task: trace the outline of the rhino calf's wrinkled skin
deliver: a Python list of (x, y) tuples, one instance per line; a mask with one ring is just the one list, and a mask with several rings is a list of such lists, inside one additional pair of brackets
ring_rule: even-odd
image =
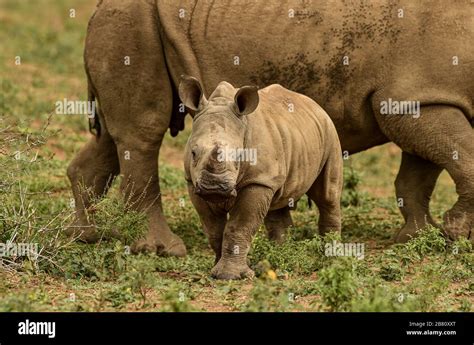
[(275, 84), (258, 91), (256, 87), (247, 86), (237, 89), (227, 82), (220, 82), (208, 101), (203, 94), (199, 81), (192, 77), (183, 77), (179, 87), (179, 97), (193, 116), (193, 130), (185, 149), (185, 173), (191, 200), (199, 215), (205, 232), (216, 255), (216, 263), (211, 273), (217, 279), (236, 279), (254, 276), (247, 263), (247, 256), (253, 235), (264, 220), (271, 239), (282, 241), (286, 229), (291, 223), (288, 207), (306, 193), (316, 204), (320, 210), (319, 229), (321, 234), (341, 229), (340, 199), (343, 179), (341, 147), (335, 127), (326, 112), (315, 102), (306, 96), (293, 92)]

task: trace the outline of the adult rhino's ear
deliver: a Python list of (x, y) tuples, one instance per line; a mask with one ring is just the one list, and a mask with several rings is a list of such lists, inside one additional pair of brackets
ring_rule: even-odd
[(182, 103), (188, 108), (194, 111), (197, 111), (201, 104), (201, 103), (205, 103), (206, 100), (203, 94), (202, 87), (200, 83), (196, 78), (186, 75), (182, 75), (179, 87), (179, 96)]
[(235, 105), (236, 111), (238, 115), (243, 116), (252, 113), (257, 108), (259, 101), (258, 88), (254, 86), (242, 86), (237, 92), (234, 98)]

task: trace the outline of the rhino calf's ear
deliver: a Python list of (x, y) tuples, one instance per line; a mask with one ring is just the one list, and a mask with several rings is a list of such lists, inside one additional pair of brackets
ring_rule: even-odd
[(239, 89), (234, 98), (235, 105), (236, 111), (238, 115), (243, 116), (252, 113), (257, 108), (259, 101), (258, 88), (254, 86), (244, 86)]
[(202, 87), (200, 83), (196, 78), (189, 76), (182, 75), (179, 87), (179, 95), (180, 99), (186, 107), (194, 111), (198, 110), (199, 107), (202, 101), (205, 101), (205, 98), (203, 94)]

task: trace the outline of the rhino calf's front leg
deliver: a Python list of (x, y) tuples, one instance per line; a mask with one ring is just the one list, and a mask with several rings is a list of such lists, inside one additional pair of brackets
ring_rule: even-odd
[(218, 279), (233, 279), (250, 278), (254, 276), (254, 272), (249, 267), (247, 261), (247, 255), (250, 249), (253, 236), (258, 229), (269, 209), (273, 194), (270, 188), (258, 185), (250, 185), (240, 191), (232, 208), (229, 214), (229, 218), (225, 227), (222, 245), (222, 251), (220, 259), (211, 271), (212, 276)]
[(208, 203), (197, 195), (196, 194), (195, 189), (192, 183), (188, 183), (188, 191), (192, 202), (199, 215), (205, 233), (211, 247), (215, 253), (215, 265), (221, 257), (223, 236), (224, 230), (227, 220), (227, 213), (225, 210), (221, 209), (215, 205)]

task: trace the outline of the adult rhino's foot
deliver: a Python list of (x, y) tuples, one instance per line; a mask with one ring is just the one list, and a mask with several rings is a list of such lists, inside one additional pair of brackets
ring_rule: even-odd
[(96, 243), (101, 237), (97, 231), (94, 225), (82, 225), (77, 222), (75, 222), (67, 228), (64, 232), (67, 236), (86, 243)]
[(254, 271), (249, 268), (247, 264), (239, 264), (228, 261), (230, 260), (225, 260), (221, 259), (213, 268), (211, 271), (211, 277), (222, 280), (235, 280), (247, 278), (253, 278), (255, 275)]
[(186, 248), (184, 243), (180, 237), (174, 234), (171, 234), (167, 243), (159, 239), (146, 237), (138, 240), (132, 245), (131, 249), (132, 253), (136, 254), (142, 252), (155, 253), (160, 256), (171, 256), (182, 257), (186, 256)]
[(394, 242), (399, 243), (405, 243), (409, 241), (412, 238), (416, 236), (416, 232), (420, 229), (413, 223), (406, 223), (402, 228), (398, 230), (394, 237)]
[(397, 231), (394, 237), (394, 242), (399, 243), (405, 243), (418, 235), (417, 232), (422, 229), (428, 225), (431, 225), (439, 228), (439, 225), (434, 222), (431, 217), (424, 217), (426, 218), (421, 218), (417, 220), (413, 219), (407, 222), (401, 229)]
[(463, 237), (468, 238), (474, 245), (474, 211), (464, 211), (457, 209), (455, 206), (453, 209), (447, 212), (444, 216), (444, 231), (449, 238), (453, 240), (457, 240), (458, 238)]

